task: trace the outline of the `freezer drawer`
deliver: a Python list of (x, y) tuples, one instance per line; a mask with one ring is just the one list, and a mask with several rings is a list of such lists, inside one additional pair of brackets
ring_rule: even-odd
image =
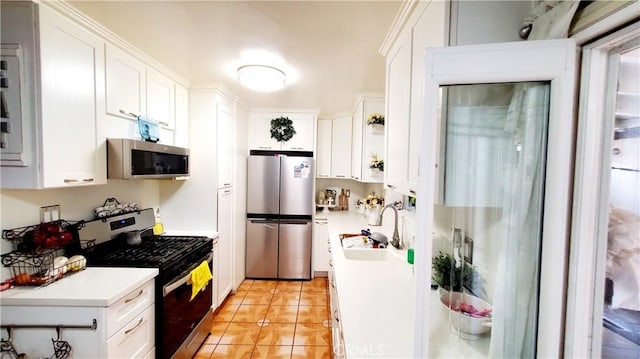
[(278, 265), (278, 278), (283, 279), (311, 279), (312, 230), (312, 221), (283, 221), (280, 222), (280, 229)]
[(248, 219), (246, 234), (247, 238), (246, 247), (246, 278), (277, 278), (278, 270), (278, 222), (276, 221), (261, 219)]

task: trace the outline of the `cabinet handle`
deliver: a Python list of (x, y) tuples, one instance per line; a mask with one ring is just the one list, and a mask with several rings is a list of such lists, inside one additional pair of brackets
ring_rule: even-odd
[(333, 277), (331, 281), (331, 286), (332, 288), (336, 288), (335, 283), (333, 279)]
[(163, 126), (168, 127), (169, 125), (168, 123), (161, 121), (158, 122), (158, 123)]
[(336, 175), (337, 178), (345, 178), (345, 176), (343, 175)]
[(226, 190), (225, 189), (224, 194), (229, 194), (233, 191), (229, 190)]
[(291, 149), (296, 150), (301, 150), (304, 148), (302, 147), (291, 147)]
[(230, 183), (223, 183), (223, 186), (229, 186), (232, 184)]
[(271, 147), (264, 146), (260, 146), (257, 148), (262, 149), (271, 149)]
[(141, 317), (138, 323), (133, 327), (125, 331), (124, 334), (127, 335), (131, 332), (138, 328), (142, 323), (144, 319), (144, 317)]
[(133, 297), (125, 300), (125, 304), (127, 304), (134, 300), (143, 294), (143, 289), (140, 289), (139, 293)]
[(131, 117), (136, 118), (139, 116), (135, 114), (131, 112), (130, 112), (120, 109), (119, 111), (120, 113)]
[(352, 177), (356, 180), (359, 180), (359, 177), (356, 176)]
[(328, 247), (328, 252), (331, 253), (332, 252), (330, 247)]
[(410, 189), (409, 192), (414, 195), (416, 194), (416, 191), (412, 189)]
[(318, 177), (327, 178), (330, 176), (321, 174), (319, 175), (318, 176)]
[(329, 266), (332, 267), (333, 267), (333, 263), (331, 258), (329, 261)]
[(71, 179), (67, 178), (63, 180), (65, 184), (66, 183), (86, 183), (93, 182), (94, 180), (94, 178), (76, 179)]
[(396, 186), (389, 184), (387, 184), (387, 187), (391, 189), (395, 189), (396, 187)]
[(335, 311), (334, 309), (334, 318), (338, 323), (340, 320), (340, 319), (336, 309)]

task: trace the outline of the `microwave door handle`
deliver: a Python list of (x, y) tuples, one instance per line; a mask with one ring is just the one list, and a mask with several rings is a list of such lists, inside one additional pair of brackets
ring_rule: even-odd
[[(191, 275), (191, 271), (188, 272), (188, 273), (179, 279), (163, 287), (163, 297), (165, 297), (173, 291), (179, 287), (185, 284), (190, 279)], [(209, 254), (205, 260), (208, 262), (213, 259), (212, 258), (212, 254)]]

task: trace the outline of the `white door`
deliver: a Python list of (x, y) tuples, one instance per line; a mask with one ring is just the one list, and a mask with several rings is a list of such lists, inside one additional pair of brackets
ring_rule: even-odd
[[(570, 188), (572, 176), (573, 108), (575, 45), (574, 40), (546, 40), (426, 49), (425, 118), (420, 162), (421, 173), (418, 190), (422, 194), (417, 207), (417, 238), (429, 238), (416, 243), (417, 303), (416, 356), (433, 357), (561, 357), (564, 316), (564, 298), (570, 205)], [(450, 290), (440, 295), (428, 287), (432, 273), (431, 258), (440, 253), (432, 253), (432, 233), (446, 228), (448, 240), (442, 254), (451, 256), (455, 269), (449, 283), (442, 283)], [(463, 207), (434, 206), (437, 171), (444, 170), (447, 177), (443, 190), (449, 185), (465, 194), (466, 202)], [(471, 304), (479, 310), (491, 310), (478, 318), (464, 316), (461, 303)], [(437, 136), (442, 136), (442, 151), (436, 150)], [(441, 302), (457, 300), (449, 311)], [(441, 125), (437, 123), (439, 106), (443, 111)], [(440, 163), (435, 155), (440, 151), (445, 161)], [(438, 95), (441, 88), (445, 94), (441, 104)], [(492, 199), (485, 198), (487, 190)]]

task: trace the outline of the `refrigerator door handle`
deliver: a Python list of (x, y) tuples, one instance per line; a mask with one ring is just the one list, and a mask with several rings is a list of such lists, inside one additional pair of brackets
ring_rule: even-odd
[(282, 225), (288, 225), (286, 224), (293, 225), (306, 225), (310, 223), (310, 221), (304, 220), (298, 220), (300, 221), (292, 220), (288, 220), (290, 221), (284, 220), (286, 221), (280, 221), (279, 223)]
[(262, 224), (271, 229), (275, 229), (278, 223), (277, 221), (267, 220), (250, 220), (251, 223), (256, 224)]

